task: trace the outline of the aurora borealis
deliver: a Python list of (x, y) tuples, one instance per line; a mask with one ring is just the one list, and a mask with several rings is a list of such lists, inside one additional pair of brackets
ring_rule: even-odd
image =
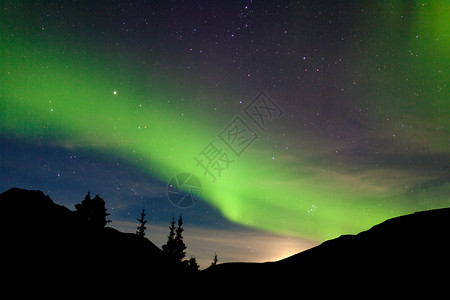
[[(144, 204), (156, 225), (166, 224), (174, 211), (183, 213), (189, 223), (200, 228), (218, 228), (232, 232), (234, 223), (274, 234), (318, 242), (347, 233), (357, 233), (391, 217), (420, 210), (449, 206), (449, 95), (450, 3), (443, 1), (308, 1), (0, 1), (0, 191), (14, 186), (39, 189), (67, 204), (82, 198), (89, 188), (109, 202), (113, 222), (134, 222)], [(183, 172), (194, 174), (202, 183), (201, 201), (195, 207), (180, 210), (170, 205), (165, 196), (166, 183), (175, 175)], [(283, 112), (263, 129), (257, 126), (244, 111), (263, 90)], [(230, 150), (220, 137), (237, 116), (258, 136), (238, 155)], [(227, 156), (229, 164), (213, 181), (194, 159), (211, 142)]]

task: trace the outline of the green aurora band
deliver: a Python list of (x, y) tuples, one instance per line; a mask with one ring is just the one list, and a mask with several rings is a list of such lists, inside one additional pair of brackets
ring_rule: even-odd
[[(174, 88), (175, 83), (133, 76), (133, 82), (129, 83), (130, 75), (114, 68), (114, 63), (108, 59), (88, 52), (63, 50), (57, 43), (31, 42), (25, 39), (7, 37), (2, 31), (0, 61), (0, 134), (34, 142), (45, 141), (59, 146), (80, 149), (90, 149), (132, 162), (139, 160), (142, 170), (152, 169), (151, 174), (164, 182), (179, 172), (190, 172), (200, 178), (203, 186), (202, 198), (215, 207), (229, 220), (265, 230), (319, 240), (331, 238), (344, 233), (356, 233), (390, 217), (424, 208), (425, 204), (412, 206), (401, 192), (395, 195), (355, 188), (360, 179), (347, 176), (347, 184), (332, 181), (335, 173), (326, 169), (314, 168), (300, 156), (280, 156), (273, 160), (263, 151), (270, 146), (259, 140), (246, 151), (244, 158), (231, 157), (236, 160), (213, 184), (192, 159), (212, 140), (218, 140), (217, 135), (227, 122), (226, 118), (211, 125), (210, 117), (201, 114), (201, 110), (189, 104), (189, 93)], [(432, 12), (420, 14), (414, 18), (417, 22), (414, 26), (423, 31), (423, 36), (430, 38), (414, 46), (419, 56), (410, 77), (419, 82), (422, 70), (425, 74), (430, 63), (425, 57), (429, 55), (442, 57), (442, 70), (445, 74), (449, 71), (448, 51), (450, 47), (448, 5), (438, 1)], [(449, 126), (446, 120), (449, 105), (444, 81), (448, 81), (448, 76), (443, 74), (438, 80), (430, 74), (428, 81), (442, 80), (441, 95), (412, 105), (422, 111), (434, 110), (434, 119), (448, 137)], [(166, 100), (180, 98), (180, 94), (187, 100), (183, 102)], [(438, 48), (435, 42), (436, 36), (440, 38)], [(440, 9), (447, 6), (447, 13)], [(441, 146), (445, 149), (445, 140)]]

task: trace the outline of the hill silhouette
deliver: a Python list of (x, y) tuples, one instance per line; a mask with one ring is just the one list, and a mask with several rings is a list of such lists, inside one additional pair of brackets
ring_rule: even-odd
[(99, 228), (79, 217), (76, 213), (63, 206), (55, 204), (50, 198), (40, 191), (33, 191), (14, 188), (0, 194), (0, 226), (3, 256), (7, 264), (3, 270), (23, 282), (47, 281), (52, 282), (95, 282), (106, 279), (119, 282), (121, 285), (128, 286), (141, 283), (157, 282), (162, 281), (169, 273), (178, 271), (176, 266), (159, 248), (146, 238), (130, 233), (124, 233), (109, 227)]
[(55, 203), (42, 192), (14, 188), (0, 194), (0, 238), (2, 242), (3, 272), (13, 279), (24, 283), (37, 281), (58, 283), (71, 289), (88, 288), (107, 278), (110, 287), (126, 289), (151, 286), (156, 287), (169, 286), (171, 296), (178, 289), (184, 289), (183, 293), (197, 293), (188, 286), (195, 286), (203, 290), (220, 290), (228, 293), (245, 292), (255, 296), (271, 292), (282, 294), (298, 294), (305, 289), (324, 287), (332, 290), (352, 286), (386, 290), (398, 287), (400, 281), (417, 287), (431, 281), (436, 284), (448, 279), (449, 253), (450, 208), (425, 211), (390, 219), (356, 235), (344, 235), (315, 247), (279, 261), (263, 263), (225, 263), (210, 267), (198, 274), (186, 274), (160, 249), (149, 240), (136, 234), (124, 233), (108, 227), (100, 228), (79, 217), (75, 212)]
[(285, 292), (295, 292), (300, 286), (313, 287), (344, 287), (348, 286), (363, 287), (375, 289), (398, 290), (400, 285), (407, 283), (410, 288), (416, 283), (415, 288), (424, 287), (424, 284), (432, 282), (434, 287), (440, 282), (448, 281), (448, 277), (450, 246), (449, 240), (450, 226), (450, 207), (419, 212), (386, 220), (368, 230), (355, 235), (343, 235), (312, 248), (276, 262), (256, 263), (224, 263), (204, 270), (208, 277), (219, 278), (232, 278), (236, 285), (243, 285), (251, 278), (262, 285), (268, 290), (272, 290), (274, 286), (282, 287)]

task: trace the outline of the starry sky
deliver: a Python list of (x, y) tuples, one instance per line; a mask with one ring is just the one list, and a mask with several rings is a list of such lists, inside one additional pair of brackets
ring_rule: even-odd
[[(147, 237), (160, 247), (165, 241), (172, 216), (183, 215), (188, 256), (195, 256), (204, 269), (217, 251), (220, 261), (264, 261), (280, 259), (342, 234), (357, 233), (389, 218), (416, 211), (450, 206), (449, 132), (450, 5), (447, 0), (425, 1), (236, 1), (95, 1), (75, 0), (45, 1), (2, 1), (0, 5), (0, 192), (15, 187), (41, 190), (55, 201), (72, 209), (89, 191), (105, 199), (112, 227), (134, 233), (141, 208), (146, 207), (148, 222)], [(173, 199), (175, 194), (189, 197), (191, 206)]]

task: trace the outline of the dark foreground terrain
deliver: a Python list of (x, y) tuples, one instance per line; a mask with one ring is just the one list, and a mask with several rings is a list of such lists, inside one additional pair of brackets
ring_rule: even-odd
[(260, 263), (224, 263), (197, 273), (187, 273), (179, 268), (155, 245), (147, 239), (133, 234), (120, 232), (112, 228), (95, 228), (67, 208), (56, 204), (41, 192), (13, 188), (0, 195), (0, 235), (2, 247), (2, 272), (8, 279), (3, 284), (18, 284), (22, 286), (39, 285), (43, 290), (64, 287), (70, 290), (95, 289), (131, 291), (147, 294), (150, 290), (173, 295), (180, 293), (202, 296), (211, 295), (278, 295), (329, 295), (338, 292), (344, 294), (351, 291), (364, 290), (366, 295), (379, 291), (447, 290), (449, 282), (449, 256), (450, 208), (445, 208), (425, 211), (390, 219), (356, 235), (344, 235), (313, 248), (276, 262)]
[(431, 284), (430, 288), (435, 288), (446, 281), (445, 286), (449, 288), (450, 246), (450, 207), (418, 212), (412, 214), (390, 219), (356, 235), (343, 235), (335, 239), (329, 240), (315, 247), (279, 261), (263, 263), (225, 263), (203, 271), (214, 277), (232, 278), (238, 284), (244, 282), (244, 278), (253, 278), (260, 282), (269, 289), (274, 285), (282, 286), (286, 289), (294, 289), (304, 283), (308, 286), (321, 287), (353, 287), (362, 286), (371, 288), (375, 290), (388, 286), (396, 288), (415, 289), (421, 288), (425, 284)]

